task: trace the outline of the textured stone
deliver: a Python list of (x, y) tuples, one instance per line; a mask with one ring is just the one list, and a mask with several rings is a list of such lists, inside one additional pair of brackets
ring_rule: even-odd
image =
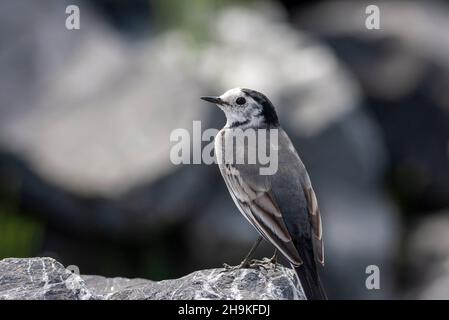
[(226, 272), (221, 269), (213, 269), (197, 271), (178, 279), (165, 280), (158, 282), (142, 279), (108, 278), (97, 276), (80, 276), (69, 271), (63, 265), (51, 258), (33, 258), (21, 259), (12, 258), (0, 260), (0, 299), (77, 300), (98, 299), (111, 300), (190, 299), (305, 299), (303, 292), (298, 286), (296, 278), (291, 270), (280, 266), (275, 268), (244, 269)]
[(95, 298), (87, 287), (81, 277), (65, 269), (63, 265), (51, 258), (34, 258), (22, 259), (9, 258), (0, 261), (0, 299), (53, 300), (57, 299), (66, 300), (86, 300)]

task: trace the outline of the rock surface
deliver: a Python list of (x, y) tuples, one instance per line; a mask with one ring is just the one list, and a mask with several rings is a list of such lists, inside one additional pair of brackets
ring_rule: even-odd
[(305, 299), (302, 290), (298, 288), (296, 279), (291, 270), (280, 266), (276, 268), (244, 269), (222, 273), (223, 269), (213, 269), (197, 271), (178, 279), (166, 280), (158, 282), (142, 279), (108, 278), (97, 276), (81, 276), (66, 269), (62, 264), (51, 258), (11, 258), (0, 260), (0, 299), (53, 300), (90, 300), (94, 299), (109, 300), (189, 299)]

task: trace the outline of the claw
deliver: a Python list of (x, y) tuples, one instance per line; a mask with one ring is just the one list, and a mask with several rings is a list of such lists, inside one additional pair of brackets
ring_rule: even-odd
[(277, 264), (275, 256), (271, 257), (273, 258), (263, 258), (262, 260), (252, 259), (249, 265), (251, 267), (262, 267), (266, 269), (271, 268), (276, 269), (276, 266)]
[(275, 251), (273, 256), (270, 258), (264, 258), (260, 260), (254, 259), (250, 261), (249, 260), (249, 254), (239, 265), (235, 266), (231, 266), (225, 263), (223, 265), (224, 270), (221, 272), (233, 271), (245, 268), (259, 268), (261, 267), (265, 269), (274, 268), (272, 269), (276, 270), (277, 262), (277, 251)]

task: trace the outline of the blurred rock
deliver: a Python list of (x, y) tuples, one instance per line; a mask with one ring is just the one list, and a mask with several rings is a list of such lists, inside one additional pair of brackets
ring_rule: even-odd
[[(7, 83), (9, 79), (17, 77), (17, 69), (11, 66), (27, 63), (29, 69), (36, 70), (30, 83), (9, 84), (13, 87), (3, 91), (10, 97), (4, 105), (0, 128), (0, 139), (5, 149), (23, 157), (46, 179), (66, 189), (85, 194), (115, 195), (146, 182), (152, 182), (176, 170), (169, 160), (170, 145), (169, 140), (171, 131), (176, 128), (191, 128), (192, 120), (204, 118), (208, 111), (200, 104), (198, 97), (203, 93), (196, 84), (193, 72), (180, 72), (179, 65), (186, 51), (184, 47), (172, 48), (180, 50), (168, 52), (164, 41), (151, 42), (151, 37), (142, 43), (129, 42), (122, 38), (86, 5), (81, 6), (83, 17), (80, 31), (67, 31), (62, 23), (65, 10), (64, 3), (53, 2), (47, 9), (46, 19), (31, 18), (27, 25), (21, 25), (26, 30), (39, 30), (24, 38), (18, 37), (5, 42), (7, 52), (0, 59), (0, 68), (6, 69), (1, 75), (0, 83)], [(40, 5), (31, 1), (28, 9), (21, 13), (22, 19), (28, 14), (36, 16), (43, 10)], [(9, 7), (2, 9), (2, 15), (14, 16), (20, 5), (8, 3)], [(19, 21), (2, 19), (2, 28), (11, 30)], [(29, 95), (29, 100), (22, 101), (22, 91)]]
[[(417, 221), (409, 237), (406, 253), (405, 274), (404, 281), (406, 285), (406, 289), (404, 293), (405, 297), (411, 299), (449, 299), (449, 235), (447, 231), (449, 230), (449, 212), (444, 212), (434, 213), (428, 217)], [(417, 274), (421, 276), (417, 278), (413, 277)]]
[[(191, 128), (192, 120), (206, 120), (212, 108), (204, 108), (198, 97), (204, 94), (197, 82), (194, 66), (189, 65), (189, 45), (171, 34), (155, 39), (150, 36), (133, 42), (112, 28), (86, 1), (55, 1), (39, 4), (32, 1), (4, 1), (0, 13), (1, 44), (0, 59), (0, 137), (0, 191), (9, 190), (14, 206), (26, 213), (40, 217), (47, 228), (37, 254), (47, 253), (66, 262), (76, 261), (92, 270), (107, 269), (112, 275), (139, 271), (139, 276), (168, 264), (157, 276), (184, 273), (189, 270), (189, 255), (178, 242), (185, 237), (183, 225), (199, 214), (208, 201), (207, 194), (219, 177), (211, 167), (197, 165), (176, 167), (169, 161), (170, 133), (177, 128)], [(81, 12), (81, 30), (69, 31), (64, 28), (66, 4), (79, 4)], [(185, 259), (186, 264), (181, 266), (170, 261), (176, 257)], [(90, 250), (97, 247), (99, 254), (92, 257)]]
[(365, 8), (373, 2), (365, 1), (332, 1), (299, 11), (295, 20), (299, 26), (322, 38), (334, 48), (338, 56), (357, 77), (366, 96), (366, 103), (379, 123), (386, 143), (389, 160), (389, 178), (392, 188), (404, 210), (409, 213), (435, 211), (449, 206), (449, 94), (447, 89), (449, 85), (449, 7), (446, 2), (394, 1), (378, 1), (374, 3), (380, 8), (380, 30), (369, 30), (365, 28)]
[(108, 278), (97, 276), (80, 276), (69, 271), (60, 263), (50, 258), (39, 258), (17, 259), (12, 258), (0, 260), (0, 300), (80, 300), (95, 299), (118, 300), (148, 300), (152, 299), (163, 300), (220, 299), (234, 300), (295, 299), (305, 300), (302, 290), (298, 288), (296, 278), (291, 270), (280, 266), (275, 269), (244, 269), (222, 273), (223, 269), (217, 269), (198, 271), (181, 278), (156, 282), (142, 279)]
[[(0, 29), (12, 31), (3, 37), (4, 50), (0, 56), (0, 83), (8, 84), (0, 89), (3, 103), (0, 107), (0, 143), (2, 150), (2, 172), (13, 170), (20, 186), (20, 194), (23, 207), (37, 212), (44, 217), (73, 229), (85, 227), (120, 235), (138, 234), (152, 227), (176, 222), (199, 210), (205, 201), (200, 201), (209, 181), (210, 170), (195, 165), (188, 169), (174, 166), (169, 159), (171, 131), (177, 128), (191, 128), (193, 120), (206, 119), (210, 108), (204, 108), (198, 98), (203, 92), (198, 86), (191, 70), (182, 71), (187, 49), (184, 44), (167, 37), (157, 40), (146, 38), (140, 42), (130, 42), (118, 34), (85, 2), (79, 3), (82, 14), (82, 25), (80, 31), (67, 31), (64, 26), (65, 2), (51, 2), (44, 5), (29, 1), (27, 5), (9, 0), (2, 5)], [(22, 19), (9, 19), (19, 11)], [(197, 181), (206, 181), (203, 187), (197, 185)]]

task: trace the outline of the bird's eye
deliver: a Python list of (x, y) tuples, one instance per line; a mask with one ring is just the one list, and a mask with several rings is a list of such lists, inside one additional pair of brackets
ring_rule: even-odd
[(242, 105), (246, 103), (246, 99), (242, 97), (240, 97), (236, 99), (236, 103), (239, 105)]

